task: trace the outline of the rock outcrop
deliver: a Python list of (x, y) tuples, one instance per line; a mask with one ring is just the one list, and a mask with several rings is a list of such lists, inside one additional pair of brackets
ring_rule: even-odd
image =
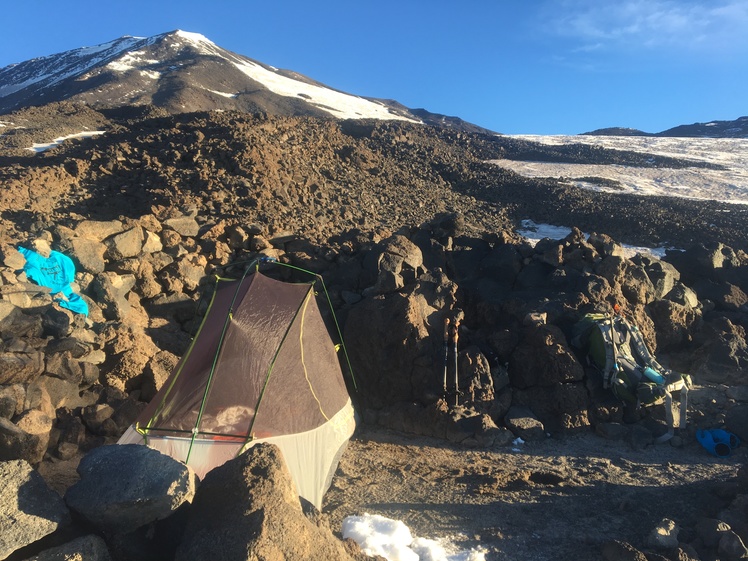
[[(260, 444), (209, 473), (196, 492), (195, 475), (183, 464), (148, 447), (137, 445), (114, 445), (97, 448), (83, 458), (78, 470), (82, 478), (65, 493), (65, 503), (25, 461), (0, 462), (0, 481), (3, 485), (3, 512), (0, 518), (0, 555), (3, 559), (18, 550), (27, 551), (38, 541), (37, 552), (25, 559), (40, 561), (77, 558), (98, 561), (138, 559), (142, 560), (189, 559), (333, 559), (361, 561), (366, 558), (355, 545), (337, 539), (312, 505), (302, 506), (289, 471), (278, 448), (269, 444)], [(56, 537), (54, 547), (45, 547), (39, 540), (45, 536)]]
[(24, 460), (0, 461), (0, 558), (4, 559), (16, 550), (33, 543), (71, 524), (71, 516), (62, 499), (48, 487), (41, 476)]
[(218, 558), (227, 560), (262, 559), (307, 559), (312, 560), (351, 559), (342, 543), (331, 535), (329, 528), (319, 527), (305, 517), (292, 479), (278, 448), (267, 444), (258, 444), (247, 452), (210, 472), (201, 484), (193, 502), (185, 530), (185, 536), (176, 552), (175, 561), (209, 558)]

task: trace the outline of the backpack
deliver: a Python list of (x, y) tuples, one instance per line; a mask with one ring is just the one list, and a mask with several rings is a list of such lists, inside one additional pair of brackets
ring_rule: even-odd
[(575, 326), (571, 344), (583, 351), (591, 364), (602, 373), (603, 388), (610, 390), (620, 401), (637, 407), (664, 404), (668, 425), (668, 433), (659, 438), (661, 442), (673, 437), (675, 426), (672, 409), (673, 393), (680, 393), (680, 411), (678, 428), (685, 427), (688, 389), (691, 385), (690, 376), (663, 367), (649, 351), (638, 328), (619, 314), (587, 313)]

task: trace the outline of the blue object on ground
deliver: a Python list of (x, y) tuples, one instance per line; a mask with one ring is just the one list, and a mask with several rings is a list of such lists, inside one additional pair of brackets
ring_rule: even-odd
[(89, 311), (87, 303), (80, 295), (74, 292), (70, 284), (75, 281), (75, 267), (73, 261), (67, 256), (59, 252), (52, 250), (48, 258), (36, 252), (19, 246), (18, 250), (26, 260), (24, 271), (29, 279), (37, 284), (50, 288), (52, 295), (62, 293), (65, 298), (55, 298), (56, 302), (62, 307), (69, 309), (75, 313), (83, 314), (87, 316)]
[(722, 429), (711, 429), (709, 430), (699, 430), (696, 434), (696, 438), (705, 449), (717, 457), (726, 457), (730, 455), (732, 450), (741, 444), (739, 438), (734, 434)]

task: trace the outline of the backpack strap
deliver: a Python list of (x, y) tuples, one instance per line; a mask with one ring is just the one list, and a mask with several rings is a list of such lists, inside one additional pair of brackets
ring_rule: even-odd
[(676, 428), (681, 429), (686, 427), (687, 419), (688, 383), (683, 383), (680, 388), (680, 401), (677, 427), (674, 420), (672, 404), (673, 402), (671, 390), (673, 384), (666, 386), (665, 391), (665, 408), (666, 418), (668, 425), (668, 431), (663, 435), (655, 439), (655, 443), (663, 443), (674, 437)]
[(619, 343), (613, 317), (608, 315), (604, 320), (597, 323), (605, 344), (605, 351), (606, 355), (605, 364), (603, 371), (603, 385), (604, 389), (610, 389), (613, 385), (613, 381), (615, 377), (615, 372), (618, 368), (617, 363), (618, 362), (617, 349)]

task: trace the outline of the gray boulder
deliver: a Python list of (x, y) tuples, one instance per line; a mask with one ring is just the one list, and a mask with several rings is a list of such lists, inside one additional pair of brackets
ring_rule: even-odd
[(127, 299), (127, 295), (135, 285), (136, 279), (134, 275), (120, 275), (111, 271), (107, 271), (96, 276), (92, 286), (95, 297), (105, 316), (109, 319), (118, 320), (125, 319), (130, 312), (131, 308), (130, 304)]
[(693, 285), (693, 287), (701, 301), (708, 300), (714, 303), (716, 309), (724, 311), (733, 312), (741, 311), (745, 307), (748, 302), (748, 295), (739, 287), (726, 282), (715, 282), (701, 279)]
[(35, 348), (21, 338), (13, 338), (0, 342), (0, 385), (8, 385), (18, 383), (24, 384), (29, 383), (39, 377), (44, 372), (44, 353)]
[(198, 235), (199, 231), (199, 225), (194, 217), (190, 216), (178, 216), (180, 217), (171, 218), (164, 221), (164, 226), (173, 230), (183, 237), (194, 237)]
[(366, 291), (370, 294), (385, 294), (398, 291), (416, 278), (423, 266), (423, 256), (421, 250), (418, 246), (403, 235), (398, 234), (382, 241), (374, 251), (370, 252), (364, 260), (364, 266), (367, 271), (367, 276), (377, 275), (373, 285)]
[(107, 247), (107, 252), (106, 256), (113, 261), (117, 261), (139, 255), (142, 250), (145, 238), (143, 230), (140, 226), (135, 226), (113, 236), (104, 242)]
[(21, 413), (23, 409), (26, 393), (24, 386), (20, 384), (15, 384), (6, 386), (0, 386), (0, 418), (10, 419), (14, 416)]
[(100, 242), (109, 237), (117, 234), (123, 231), (124, 228), (123, 223), (117, 220), (107, 221), (85, 220), (77, 225), (74, 230), (75, 236), (95, 240)]
[(20, 460), (0, 462), (0, 559), (4, 559), (17, 550), (35, 542), (52, 533), (69, 525), (71, 521), (69, 512), (60, 496), (48, 487), (40, 475), (26, 461)]
[(652, 318), (656, 331), (658, 348), (663, 351), (682, 348), (692, 341), (695, 333), (701, 326), (701, 313), (696, 309), (682, 305), (670, 300), (655, 300), (647, 308)]
[(680, 278), (680, 272), (670, 263), (648, 256), (638, 254), (631, 260), (643, 268), (647, 276), (654, 286), (654, 299), (661, 299), (673, 289)]
[(103, 243), (99, 241), (86, 238), (73, 238), (71, 241), (74, 255), (80, 265), (82, 270), (94, 274), (98, 274), (104, 271), (106, 266), (105, 254), (107, 250), (107, 246)]
[(42, 461), (49, 442), (49, 432), (52, 427), (53, 420), (37, 408), (23, 413), (17, 418), (15, 423), (0, 417), (0, 460), (9, 460), (22, 459), (35, 466)]
[(607, 234), (600, 234), (593, 231), (588, 238), (588, 243), (592, 245), (602, 257), (615, 256), (623, 256), (624, 254), (623, 247)]
[(23, 561), (111, 561), (111, 557), (105, 541), (101, 537), (94, 535), (88, 535), (73, 540), (63, 545), (46, 550)]
[(692, 309), (698, 308), (700, 304), (696, 292), (692, 289), (680, 282), (676, 282), (673, 287), (664, 297), (667, 300), (669, 300)]
[(533, 441), (544, 440), (546, 437), (545, 429), (542, 423), (529, 408), (521, 406), (512, 406), (505, 417), (504, 422), (511, 432), (526, 441)]
[(351, 560), (341, 541), (336, 539), (328, 528), (316, 525), (305, 516), (294, 484), (280, 451), (275, 445), (258, 444), (245, 453), (208, 473), (195, 496), (182, 542), (176, 552), (175, 561), (190, 561), (198, 559), (220, 559), (224, 561), (245, 561), (249, 559), (303, 559), (308, 561)]
[(106, 532), (127, 533), (145, 525), (168, 517), (186, 502), (190, 502), (195, 494), (196, 476), (190, 468), (168, 456), (145, 446), (132, 444), (103, 446), (95, 449), (82, 459), (77, 470), (81, 480), (69, 488), (65, 494), (65, 501), (70, 508), (96, 527)]

